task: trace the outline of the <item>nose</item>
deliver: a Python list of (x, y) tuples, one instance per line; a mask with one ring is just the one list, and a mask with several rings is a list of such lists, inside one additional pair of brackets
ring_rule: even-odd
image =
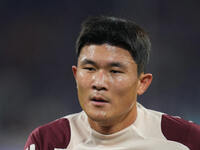
[(106, 74), (103, 70), (100, 70), (98, 71), (94, 74), (92, 78), (93, 78), (92, 87), (92, 89), (99, 91), (103, 90), (106, 91), (108, 90), (108, 87), (107, 82), (108, 78)]

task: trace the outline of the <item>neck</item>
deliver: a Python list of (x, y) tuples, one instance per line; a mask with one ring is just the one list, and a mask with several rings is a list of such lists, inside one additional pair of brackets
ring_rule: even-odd
[(137, 117), (137, 108), (136, 103), (133, 107), (128, 113), (121, 116), (115, 119), (111, 119), (108, 121), (101, 121), (103, 122), (93, 120), (90, 118), (88, 118), (89, 123), (91, 127), (92, 128), (98, 132), (102, 134), (106, 134), (106, 135), (115, 133), (122, 130), (126, 128), (135, 122), (135, 121)]

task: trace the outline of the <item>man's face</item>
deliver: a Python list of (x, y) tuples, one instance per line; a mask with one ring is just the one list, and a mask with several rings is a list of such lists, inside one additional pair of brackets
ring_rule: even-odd
[(136, 109), (135, 106), (139, 84), (139, 80), (137, 72), (137, 66), (132, 57), (128, 51), (122, 48), (117, 47), (106, 44), (100, 45), (92, 45), (84, 46), (81, 51), (78, 61), (78, 65), (72, 67), (75, 78), (77, 84), (78, 94), (79, 101), (82, 108), (87, 114), (90, 119), (95, 121), (100, 122), (118, 121), (133, 111), (133, 109)]

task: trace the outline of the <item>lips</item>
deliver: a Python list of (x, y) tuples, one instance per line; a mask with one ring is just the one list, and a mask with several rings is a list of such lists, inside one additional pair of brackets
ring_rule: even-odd
[(106, 100), (99, 98), (93, 98), (90, 100), (97, 102), (108, 102)]
[(101, 103), (108, 103), (109, 102), (105, 97), (101, 96), (92, 96), (90, 99), (91, 101)]

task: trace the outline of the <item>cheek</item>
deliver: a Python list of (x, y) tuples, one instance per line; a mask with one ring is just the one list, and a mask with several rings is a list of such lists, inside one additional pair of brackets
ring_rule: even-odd
[(127, 96), (135, 95), (136, 92), (137, 94), (137, 81), (136, 77), (134, 80), (134, 77), (130, 79), (131, 78), (125, 77), (120, 77), (116, 78), (113, 82), (113, 89), (115, 92), (117, 94), (122, 97), (122, 96), (126, 96), (129, 95)]
[(76, 80), (79, 93), (80, 92), (87, 89), (89, 86), (90, 81), (90, 77), (86, 74), (83, 72), (79, 71), (78, 70)]
[(79, 72), (81, 71), (77, 72), (76, 83), (77, 81), (77, 89), (79, 102), (82, 108), (85, 108), (85, 104), (87, 100), (88, 95), (90, 86), (89, 85), (89, 77), (83, 72)]

